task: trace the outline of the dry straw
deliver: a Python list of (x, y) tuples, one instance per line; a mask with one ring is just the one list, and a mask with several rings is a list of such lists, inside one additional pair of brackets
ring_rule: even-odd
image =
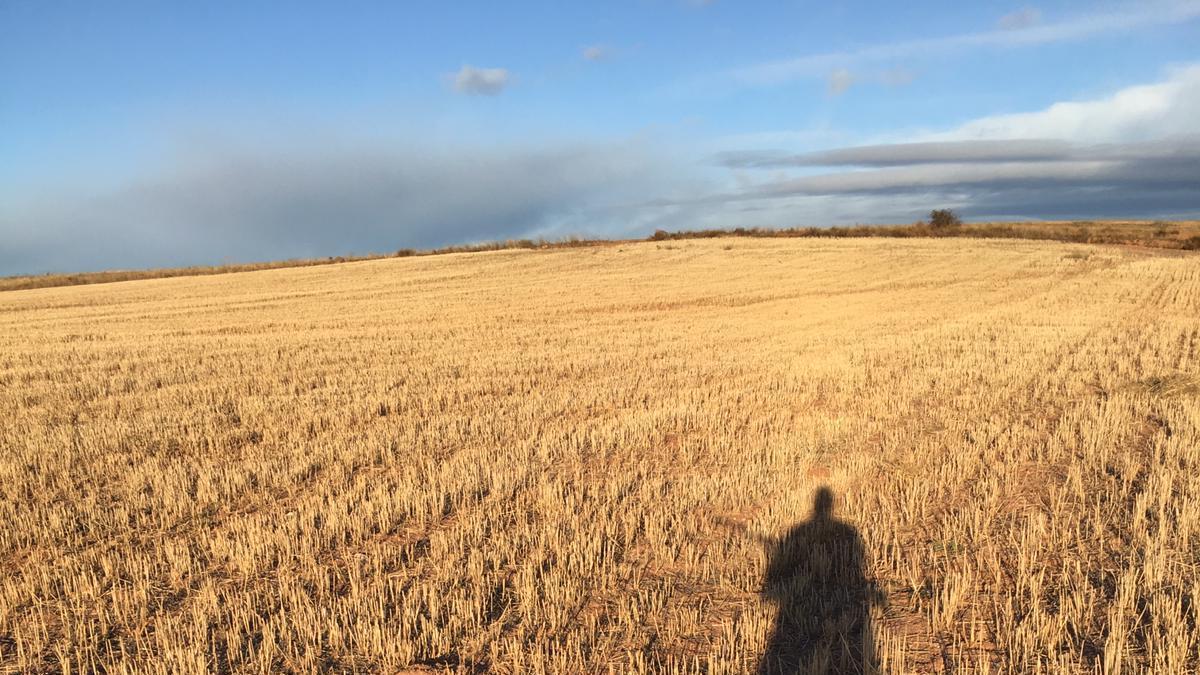
[[(1199, 666), (1200, 401), (1200, 257), (1058, 243), (936, 239), (716, 239), (377, 260), (325, 266), (5, 293), (0, 298), (0, 665), (4, 672), (265, 672), (451, 670), (509, 673), (748, 672), (805, 663), (811, 672), (854, 669), (872, 654), (887, 672), (1066, 673), (1194, 672)], [(821, 487), (832, 490), (826, 526), (811, 506)]]

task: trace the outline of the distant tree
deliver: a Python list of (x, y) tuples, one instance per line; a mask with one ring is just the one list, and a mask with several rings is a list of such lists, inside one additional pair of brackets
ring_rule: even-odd
[(936, 209), (930, 212), (930, 225), (935, 229), (946, 229), (959, 226), (963, 223), (958, 216), (952, 209)]

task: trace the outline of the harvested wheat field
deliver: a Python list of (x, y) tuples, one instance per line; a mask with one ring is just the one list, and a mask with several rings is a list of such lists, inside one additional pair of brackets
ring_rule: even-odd
[(877, 661), (885, 673), (1194, 673), (1200, 664), (1200, 255), (1102, 246), (995, 240), (714, 239), (377, 260), (325, 266), (0, 293), (0, 669), (6, 672), (365, 672), (630, 673), (854, 672)]

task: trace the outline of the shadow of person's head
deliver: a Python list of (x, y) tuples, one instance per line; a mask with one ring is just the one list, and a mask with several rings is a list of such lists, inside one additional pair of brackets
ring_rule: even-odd
[(834, 500), (833, 492), (828, 487), (822, 486), (816, 493), (814, 498), (813, 513), (812, 517), (814, 521), (827, 521), (832, 519), (832, 515)]

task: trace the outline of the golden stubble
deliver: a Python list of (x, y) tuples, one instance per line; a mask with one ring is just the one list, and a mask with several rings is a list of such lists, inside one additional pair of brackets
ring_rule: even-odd
[(367, 261), (338, 265), (4, 293), (0, 298), (0, 665), (4, 672), (264, 672), (448, 670), (512, 673), (749, 672), (758, 667), (779, 609), (762, 592), (768, 542), (809, 516), (815, 490), (828, 485), (836, 495), (836, 514), (863, 538), (867, 577), (887, 600), (872, 606), (869, 639), (887, 672), (1078, 673), (1192, 672), (1200, 666), (1200, 577), (1200, 257), (1071, 244), (964, 240), (773, 240), (717, 239)]

